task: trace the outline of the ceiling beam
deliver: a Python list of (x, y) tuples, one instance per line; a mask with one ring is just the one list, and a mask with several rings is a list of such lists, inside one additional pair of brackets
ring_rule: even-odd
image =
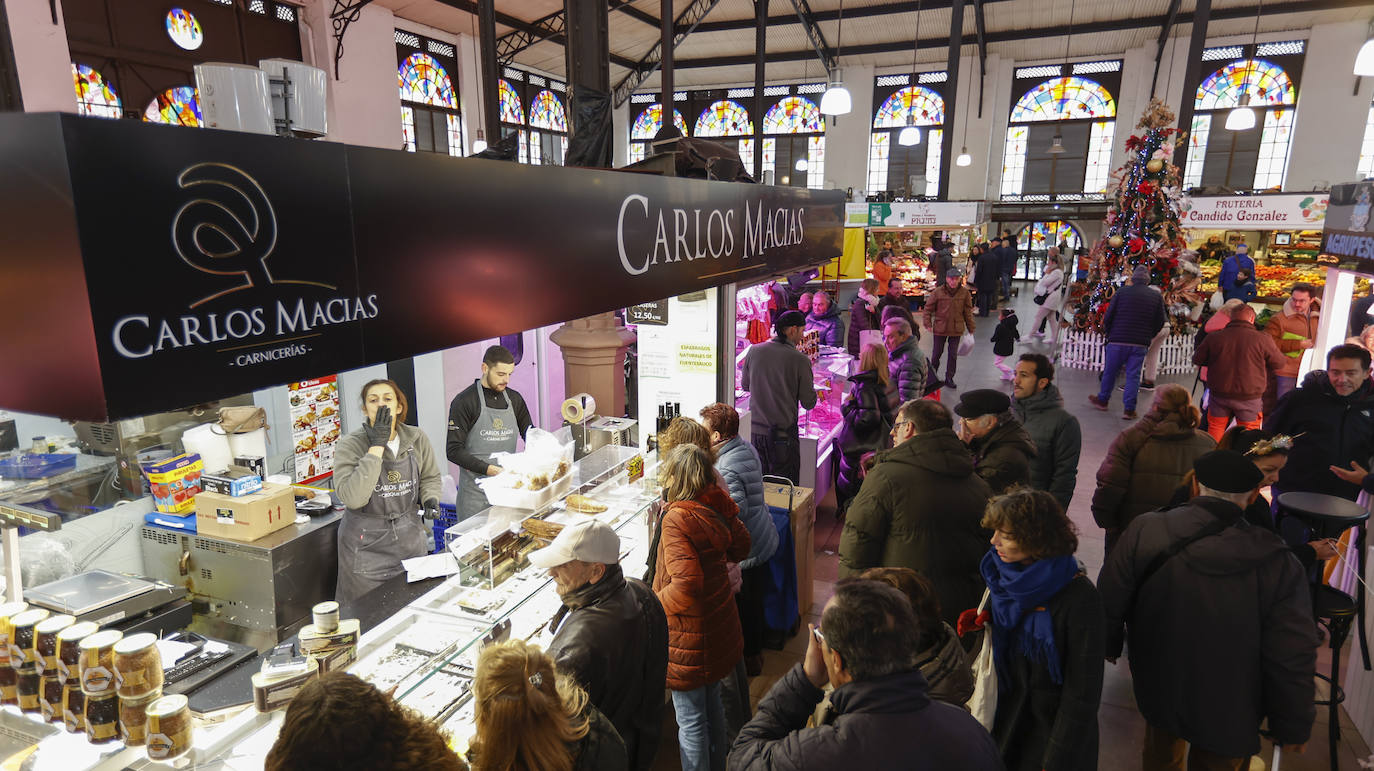
[(980, 75), (978, 113), (978, 118), (982, 119), (983, 99), (983, 89), (986, 76), (987, 46), (986, 27), (984, 5), (987, 0), (974, 0), (975, 20), (977, 41), (979, 50), (979, 63)]
[[(1266, 3), (1262, 9), (1265, 17), (1290, 14), (1309, 14), (1317, 11), (1368, 8), (1368, 0), (1289, 0), (1288, 2)], [(1167, 16), (1157, 16), (1107, 20), (1074, 25), (1074, 35), (1159, 27), (1167, 21)], [(985, 39), (987, 44), (1054, 37), (1065, 35), (1064, 24), (1043, 27), (986, 32)], [(675, 60), (675, 69), (683, 69), (751, 65), (755, 59), (752, 53), (746, 54)], [(850, 45), (843, 53), (849, 57), (910, 51), (911, 41), (899, 40), (888, 42)], [(1257, 5), (1213, 9), (1211, 20), (1253, 18), (1257, 11)], [(810, 48), (802, 50), (768, 52), (767, 63), (802, 61), (815, 56)], [(943, 48), (949, 44), (948, 37), (919, 40), (917, 48)], [(1192, 24), (1193, 12), (1179, 12), (1174, 24)], [(962, 36), (961, 45), (978, 45), (976, 33)]]
[[(660, 40), (644, 56), (639, 62), (631, 65), (631, 72), (614, 87), (613, 94), (613, 103), (616, 108), (627, 102), (632, 92), (660, 67), (663, 57), (664, 41)], [(671, 41), (672, 51), (696, 29), (698, 25), (721, 0), (695, 0), (673, 21), (674, 34)], [(671, 49), (668, 54), (672, 55)]]
[(1181, 6), (1181, 0), (1171, 0), (1166, 16), (1166, 20), (1161, 29), (1157, 42), (1157, 48), (1152, 79), (1152, 86), (1151, 93), (1154, 94), (1162, 60), (1162, 56), (1166, 43), (1170, 36)]
[[(564, 32), (566, 24), (565, 11), (561, 9), (528, 23), (526, 27), (517, 29), (500, 37), (497, 41), (498, 58), (504, 66), (511, 64), (515, 56), (537, 43), (546, 40), (560, 44), (565, 44)], [(608, 6), (611, 11), (620, 11), (658, 29), (658, 19), (629, 5), (633, 0), (610, 0)], [(611, 53), (611, 61), (624, 67), (631, 67), (635, 64), (633, 60)]]
[[(916, 12), (918, 5), (915, 0), (902, 0), (885, 4), (845, 9), (844, 16), (851, 19), (898, 15)], [(752, 29), (754, 25), (753, 19), (737, 19), (706, 22), (698, 26), (697, 33), (746, 30)], [(800, 24), (794, 13), (767, 17), (769, 27)], [(839, 15), (838, 10), (812, 12), (811, 17), (817, 23), (838, 21)], [(920, 4), (921, 11), (951, 8), (953, 0), (930, 0)], [(1010, 0), (984, 0), (984, 2), (1010, 2)]]
[(807, 0), (791, 0), (797, 20), (802, 25), (810, 43), (828, 76), (836, 67), (837, 59), (835, 52), (831, 49), (817, 23)]

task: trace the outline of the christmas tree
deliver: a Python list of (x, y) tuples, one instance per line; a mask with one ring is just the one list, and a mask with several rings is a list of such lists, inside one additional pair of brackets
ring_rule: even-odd
[(1101, 320), (1116, 289), (1128, 281), (1138, 266), (1146, 266), (1150, 270), (1151, 283), (1167, 290), (1179, 263), (1179, 255), (1187, 248), (1180, 217), (1185, 201), (1180, 187), (1181, 171), (1172, 161), (1174, 148), (1182, 142), (1183, 131), (1170, 127), (1176, 116), (1163, 102), (1154, 97), (1137, 125), (1144, 132), (1128, 137), (1126, 147), (1133, 157), (1112, 176), (1117, 185), (1113, 205), (1108, 208), (1103, 235), (1090, 252), (1091, 264), (1087, 287), (1075, 309), (1074, 322), (1075, 329), (1100, 331)]

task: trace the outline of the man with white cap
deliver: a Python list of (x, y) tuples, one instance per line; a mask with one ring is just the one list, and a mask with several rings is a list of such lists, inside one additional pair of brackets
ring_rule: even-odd
[(610, 526), (599, 520), (589, 518), (563, 528), (549, 546), (531, 553), (528, 558), (534, 566), (547, 569), (564, 604), (549, 624), (554, 636), (548, 650), (560, 670), (570, 675), (586, 690), (592, 703), (611, 720), (625, 743), (632, 770), (645, 771), (651, 767), (657, 747), (667, 670), (668, 642), (666, 615), (658, 599), (645, 583), (625, 576), (619, 563), (620, 539)]

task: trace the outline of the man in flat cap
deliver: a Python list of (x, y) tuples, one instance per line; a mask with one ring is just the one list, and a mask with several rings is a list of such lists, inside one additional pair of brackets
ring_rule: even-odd
[(978, 389), (962, 394), (953, 411), (960, 419), (958, 434), (967, 445), (974, 458), (976, 473), (987, 481), (994, 495), (1000, 495), (1014, 485), (1028, 485), (1030, 480), (1030, 464), (1037, 451), (1032, 438), (1012, 413), (1010, 398), (1001, 391), (990, 389)]
[(774, 323), (776, 335), (773, 339), (750, 347), (741, 366), (740, 387), (751, 394), (750, 408), (751, 442), (758, 454), (764, 474), (788, 478), (795, 484), (800, 484), (800, 449), (798, 427), (798, 404), (808, 410), (815, 407), (817, 400), (810, 359), (796, 348), (802, 339), (806, 318), (800, 311), (790, 310), (779, 315)]
[(1300, 564), (1280, 538), (1265, 529), (1247, 523), (1242, 512), (1258, 492), (1263, 475), (1249, 458), (1228, 449), (1202, 454), (1193, 464), (1200, 494), (1182, 507), (1143, 514), (1132, 521), (1107, 559), (1098, 581), (1107, 620), (1106, 654), (1112, 664), (1120, 655), (1127, 635), (1136, 702), (1147, 723), (1143, 754), (1144, 771), (1184, 767), (1214, 769), (1243, 769), (1260, 749), (1259, 728), (1266, 719), (1274, 741), (1301, 753), (1309, 737), (1314, 715), (1315, 632), (1308, 585)]

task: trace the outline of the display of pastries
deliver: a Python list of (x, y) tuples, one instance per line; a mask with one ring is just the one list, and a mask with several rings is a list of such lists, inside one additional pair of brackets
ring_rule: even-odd
[(567, 497), (566, 502), (568, 510), (583, 513), (599, 513), (607, 511), (608, 507), (592, 498), (579, 494), (572, 494)]
[(531, 517), (522, 523), (522, 528), (533, 537), (545, 540), (551, 540), (557, 536), (564, 526), (560, 524), (551, 522), (544, 520)]

